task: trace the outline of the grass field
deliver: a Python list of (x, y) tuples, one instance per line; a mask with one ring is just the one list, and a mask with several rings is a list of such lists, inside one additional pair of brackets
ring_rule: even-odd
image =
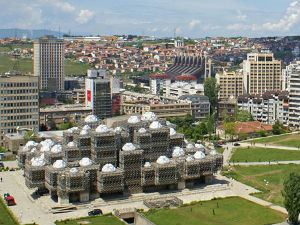
[(223, 153), (225, 149), (223, 148), (216, 148), (216, 151), (221, 154), (223, 154)]
[(0, 224), (7, 225), (16, 225), (20, 224), (18, 223), (14, 220), (12, 216), (8, 210), (2, 198), (0, 198)]
[(276, 136), (267, 137), (254, 140), (250, 141), (246, 141), (249, 142), (259, 143), (266, 144), (275, 145), (279, 146), (294, 147), (299, 147), (300, 145), (300, 135), (299, 133), (297, 134), (287, 134)]
[[(146, 217), (157, 225), (214, 225), (218, 224), (227, 225), (246, 225), (269, 224), (276, 223), (284, 221), (285, 215), (267, 208), (238, 197), (232, 197), (230, 198), (220, 199), (196, 203), (189, 206), (185, 206), (174, 209), (169, 209), (151, 210), (144, 214)], [(214, 209), (215, 215), (212, 213)]]
[(248, 148), (240, 148), (234, 149), (233, 155), (232, 156), (230, 160), (230, 162), (259, 162), (278, 161), (285, 161), (300, 160), (300, 151), (292, 150), (284, 150), (272, 148), (250, 147)]
[(229, 177), (231, 177), (241, 182), (254, 187), (262, 191), (261, 193), (255, 194), (255, 196), (271, 202), (277, 205), (283, 206), (283, 198), (281, 194), (281, 190), (283, 189), (283, 183), (290, 173), (293, 172), (300, 174), (300, 165), (291, 164), (287, 165), (278, 165), (256, 166), (235, 166), (231, 168), (231, 171), (223, 171), (223, 174)]
[[(87, 70), (91, 68), (90, 66), (84, 63), (69, 61), (71, 60), (65, 60), (65, 74), (67, 75), (82, 74), (86, 74)], [(14, 58), (7, 55), (0, 55), (0, 73), (4, 73), (10, 71), (8, 70), (12, 70), (14, 63)], [(21, 72), (29, 72), (33, 73), (33, 60), (30, 58), (21, 58), (19, 62), (19, 68)]]
[[(74, 220), (68, 220), (57, 222), (55, 223), (58, 225), (66, 225), (64, 224), (73, 225), (83, 224), (96, 225), (124, 225), (124, 223), (120, 221), (116, 218), (112, 216), (94, 216), (92, 217), (87, 217)], [(79, 223), (82, 221), (86, 222), (88, 223)]]

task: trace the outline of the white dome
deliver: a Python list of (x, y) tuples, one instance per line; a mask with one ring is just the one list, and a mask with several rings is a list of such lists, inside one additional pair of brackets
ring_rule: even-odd
[(107, 126), (105, 125), (99, 125), (96, 129), (95, 131), (98, 133), (107, 133), (109, 130)]
[(85, 118), (85, 122), (88, 123), (97, 122), (98, 120), (98, 118), (94, 115), (89, 115)]
[(148, 131), (144, 128), (141, 128), (137, 131), (140, 133), (146, 133)]
[(46, 163), (43, 158), (39, 157), (35, 157), (31, 159), (31, 165), (35, 167), (40, 167), (45, 165)]
[(151, 167), (151, 163), (149, 162), (145, 162), (144, 167), (148, 168)]
[(69, 147), (75, 147), (76, 146), (75, 142), (71, 141), (73, 142), (70, 142), (66, 145)]
[(92, 161), (87, 157), (82, 158), (79, 162), (79, 165), (83, 167), (92, 165)]
[(57, 160), (53, 163), (53, 167), (58, 169), (65, 168), (66, 167), (66, 163), (62, 160)]
[(177, 132), (176, 131), (174, 128), (170, 128), (170, 134), (171, 136), (176, 135)]
[(195, 146), (197, 148), (205, 148), (202, 144), (196, 143)]
[(162, 126), (158, 121), (154, 121), (150, 124), (149, 128), (152, 129), (158, 129), (162, 128)]
[(51, 152), (54, 153), (58, 153), (62, 152), (62, 145), (58, 144), (54, 145), (51, 149)]
[(34, 147), (39, 146), (37, 145), (39, 144), (34, 141), (28, 141), (25, 146), (28, 147)]
[(140, 122), (140, 120), (138, 116), (131, 116), (128, 120), (127, 122), (131, 124), (135, 124)]
[(88, 134), (88, 130), (87, 129), (83, 129), (82, 131), (81, 129), (80, 135), (87, 135)]
[(30, 151), (32, 153), (34, 153), (35, 152), (39, 150), (35, 147), (33, 147)]
[(185, 155), (185, 152), (184, 151), (181, 147), (177, 146), (173, 148), (172, 157), (181, 157)]
[(41, 149), (39, 150), (42, 152), (47, 152), (51, 150), (52, 145), (45, 143), (47, 144), (42, 145)]
[(116, 170), (117, 169), (113, 166), (115, 165), (109, 164), (105, 164), (102, 168), (102, 172), (115, 172)]
[(197, 151), (194, 155), (194, 158), (197, 159), (204, 159), (205, 158), (205, 154), (201, 151)]
[(69, 128), (67, 131), (67, 132), (72, 133), (75, 131), (78, 131), (80, 129), (77, 127), (71, 127), (73, 128)]
[(194, 161), (195, 158), (192, 156), (190, 155), (186, 157), (186, 160), (187, 162)]
[(189, 143), (186, 147), (187, 149), (191, 149), (195, 147), (194, 146), (192, 143)]
[(168, 157), (164, 156), (160, 156), (157, 160), (156, 162), (161, 165), (167, 164), (171, 161), (170, 160)]
[(211, 152), (210, 150), (210, 155), (216, 155), (217, 153), (217, 151), (216, 150), (212, 150)]
[(116, 127), (114, 130), (114, 132), (121, 132), (122, 130), (122, 128), (120, 127)]
[(123, 151), (132, 151), (136, 149), (136, 147), (131, 143), (126, 143), (122, 148)]
[(157, 120), (157, 115), (156, 117), (155, 113), (151, 112), (147, 112), (143, 114), (141, 118), (142, 121), (152, 121)]
[(25, 145), (22, 149), (22, 151), (26, 152), (30, 150), (31, 148)]
[(74, 167), (70, 169), (70, 172), (73, 173), (77, 173), (78, 172), (78, 168)]
[(91, 130), (91, 127), (88, 125), (84, 125), (82, 128), (82, 130)]

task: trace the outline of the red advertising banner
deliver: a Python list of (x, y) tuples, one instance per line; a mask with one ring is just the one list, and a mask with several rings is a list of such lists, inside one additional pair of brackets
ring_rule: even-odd
[(91, 90), (87, 90), (87, 101), (91, 101)]

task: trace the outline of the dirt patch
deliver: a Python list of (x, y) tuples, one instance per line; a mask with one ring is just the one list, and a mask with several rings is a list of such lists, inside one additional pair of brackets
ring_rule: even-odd
[(92, 222), (88, 221), (81, 221), (77, 222), (77, 224), (83, 225), (87, 224), (90, 224)]

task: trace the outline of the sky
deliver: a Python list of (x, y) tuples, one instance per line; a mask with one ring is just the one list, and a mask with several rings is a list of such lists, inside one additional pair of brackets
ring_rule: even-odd
[(78, 34), (108, 35), (117, 34), (128, 34), (147, 35), (161, 37), (168, 37), (179, 36), (195, 38), (197, 37), (218, 36), (244, 36), (251, 37), (300, 35), (300, 0), (9, 0), (0, 0), (0, 28), (44, 29), (59, 30), (73, 35)]

